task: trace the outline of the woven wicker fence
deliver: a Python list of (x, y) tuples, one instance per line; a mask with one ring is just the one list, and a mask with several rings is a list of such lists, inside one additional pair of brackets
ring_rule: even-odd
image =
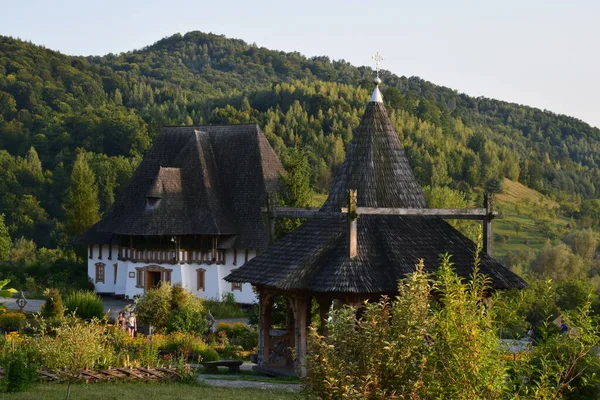
[[(144, 368), (140, 367), (118, 368), (111, 368), (99, 370), (91, 370), (81, 369), (77, 380), (81, 381), (90, 382), (125, 381), (169, 381), (183, 378), (181, 370), (172, 366), (163, 368)], [(42, 368), (39, 372), (39, 376), (38, 380), (44, 382), (61, 382), (69, 379), (59, 371), (53, 371)], [(4, 377), (4, 370), (0, 367), (0, 379)], [(186, 364), (185, 373), (190, 373), (190, 366)]]

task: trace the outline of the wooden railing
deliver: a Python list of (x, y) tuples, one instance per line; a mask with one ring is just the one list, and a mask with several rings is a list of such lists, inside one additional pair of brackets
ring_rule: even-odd
[(163, 264), (167, 263), (174, 264), (178, 263), (197, 264), (225, 264), (225, 252), (221, 250), (214, 251), (188, 250), (179, 250), (179, 252), (172, 250), (158, 250), (138, 249), (125, 247), (121, 247), (119, 251), (119, 260), (137, 262)]

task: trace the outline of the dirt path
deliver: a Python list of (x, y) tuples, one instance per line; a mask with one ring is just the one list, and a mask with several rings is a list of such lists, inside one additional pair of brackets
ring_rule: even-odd
[(222, 379), (223, 376), (215, 375), (198, 375), (198, 380), (212, 386), (220, 387), (237, 388), (273, 389), (280, 389), (294, 391), (299, 391), (301, 387), (300, 384), (257, 381), (253, 381), (238, 379), (232, 379), (230, 380)]

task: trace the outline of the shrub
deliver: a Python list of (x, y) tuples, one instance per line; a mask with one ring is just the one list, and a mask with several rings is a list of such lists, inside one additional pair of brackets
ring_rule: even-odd
[(222, 297), (221, 300), (216, 299), (210, 300), (205, 300), (204, 305), (207, 310), (211, 312), (211, 313), (215, 319), (238, 318), (244, 317), (247, 315), (245, 313), (239, 306), (235, 301), (235, 297), (232, 293), (228, 293)]
[(171, 285), (169, 284), (161, 283), (157, 288), (146, 291), (143, 296), (138, 299), (135, 306), (135, 310), (139, 321), (147, 325), (152, 325), (156, 332), (159, 332), (165, 329), (167, 320), (171, 311)]
[(166, 321), (166, 332), (180, 332), (201, 334), (205, 332), (208, 325), (204, 310), (200, 301), (196, 302), (195, 301), (191, 304), (188, 304), (181, 308), (173, 310)]
[(200, 357), (199, 361), (206, 362), (214, 361), (218, 361), (219, 359), (219, 354), (213, 348), (207, 347), (206, 349), (200, 350), (198, 354)]
[(136, 303), (135, 308), (138, 318), (142, 323), (152, 325), (156, 332), (160, 332), (165, 331), (169, 333), (176, 331), (194, 333), (203, 333), (207, 327), (207, 323), (203, 301), (178, 285), (173, 287), (169, 284), (161, 284), (158, 288), (147, 291)]
[(6, 391), (10, 393), (24, 391), (30, 386), (37, 374), (37, 366), (35, 362), (35, 358), (30, 353), (20, 349), (17, 349), (13, 351), (9, 351), (5, 360), (5, 379)]
[(66, 296), (65, 301), (65, 309), (71, 313), (75, 313), (76, 316), (82, 319), (89, 320), (94, 318), (101, 319), (105, 316), (104, 306), (100, 297), (93, 292), (87, 291), (76, 291)]
[(258, 344), (258, 333), (256, 329), (252, 329), (240, 322), (230, 323), (221, 322), (217, 324), (217, 334), (224, 331), (229, 343), (233, 346), (239, 346), (244, 350), (252, 350), (256, 348)]
[(73, 317), (67, 317), (67, 321), (57, 328), (53, 336), (46, 335), (38, 337), (30, 343), (40, 354), (42, 366), (53, 370), (70, 379), (76, 378), (79, 374), (79, 369), (84, 368), (91, 369), (95, 367), (110, 364), (115, 360), (115, 355), (106, 332), (106, 326), (97, 320), (86, 321)]
[(42, 307), (41, 313), (45, 317), (51, 318), (55, 318), (62, 317), (64, 313), (64, 308), (61, 294), (59, 290), (54, 288), (44, 290), (44, 295), (45, 303)]
[[(350, 398), (502, 398), (507, 387), (503, 361), (499, 353), (492, 311), (486, 307), (482, 299), (486, 286), (486, 280), (476, 272), (471, 283), (463, 284), (450, 267), (449, 257), (445, 257), (435, 282), (424, 272), (422, 263), (418, 264), (417, 271), (399, 283), (399, 296), (393, 302), (386, 298), (376, 303), (366, 303), (362, 309), (362, 318), (356, 319), (356, 308), (346, 307), (331, 313), (332, 321), (328, 323), (329, 337), (319, 336), (316, 327), (312, 327), (308, 339), (308, 355), (306, 359), (307, 377), (304, 383), (308, 396), (333, 399)], [(429, 295), (435, 287), (437, 296), (433, 298)]]
[(211, 349), (205, 341), (202, 338), (192, 334), (175, 333), (165, 336), (164, 342), (161, 346), (161, 350), (166, 353), (189, 360), (197, 358), (199, 355), (203, 361), (215, 361), (219, 359), (218, 355), (215, 350)]
[(0, 314), (0, 329), (5, 332), (17, 331), (21, 331), (25, 326), (26, 321), (26, 317), (23, 313), (17, 312), (9, 312)]

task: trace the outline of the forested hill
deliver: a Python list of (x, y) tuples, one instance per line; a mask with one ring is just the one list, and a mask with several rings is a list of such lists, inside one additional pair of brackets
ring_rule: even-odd
[[(137, 51), (100, 57), (73, 57), (8, 37), (0, 37), (0, 169), (0, 213), (4, 213), (12, 237), (32, 237), (39, 245), (54, 246), (69, 237), (69, 213), (64, 204), (71, 180), (71, 170), (77, 154), (82, 152), (96, 179), (101, 213), (111, 204), (120, 185), (126, 181), (162, 125), (258, 122), (280, 156), (293, 146), (305, 150), (312, 170), (311, 182), (316, 191), (326, 192), (340, 163), (372, 89), (372, 69), (322, 57), (307, 58), (298, 53), (277, 52), (218, 35), (191, 32), (183, 36), (178, 34)], [(469, 193), (495, 179), (505, 177), (522, 183), (558, 200), (567, 214), (592, 219), (600, 208), (600, 130), (574, 118), (487, 98), (476, 98), (412, 77), (400, 77), (383, 70), (383, 96), (421, 185), (448, 186)]]

